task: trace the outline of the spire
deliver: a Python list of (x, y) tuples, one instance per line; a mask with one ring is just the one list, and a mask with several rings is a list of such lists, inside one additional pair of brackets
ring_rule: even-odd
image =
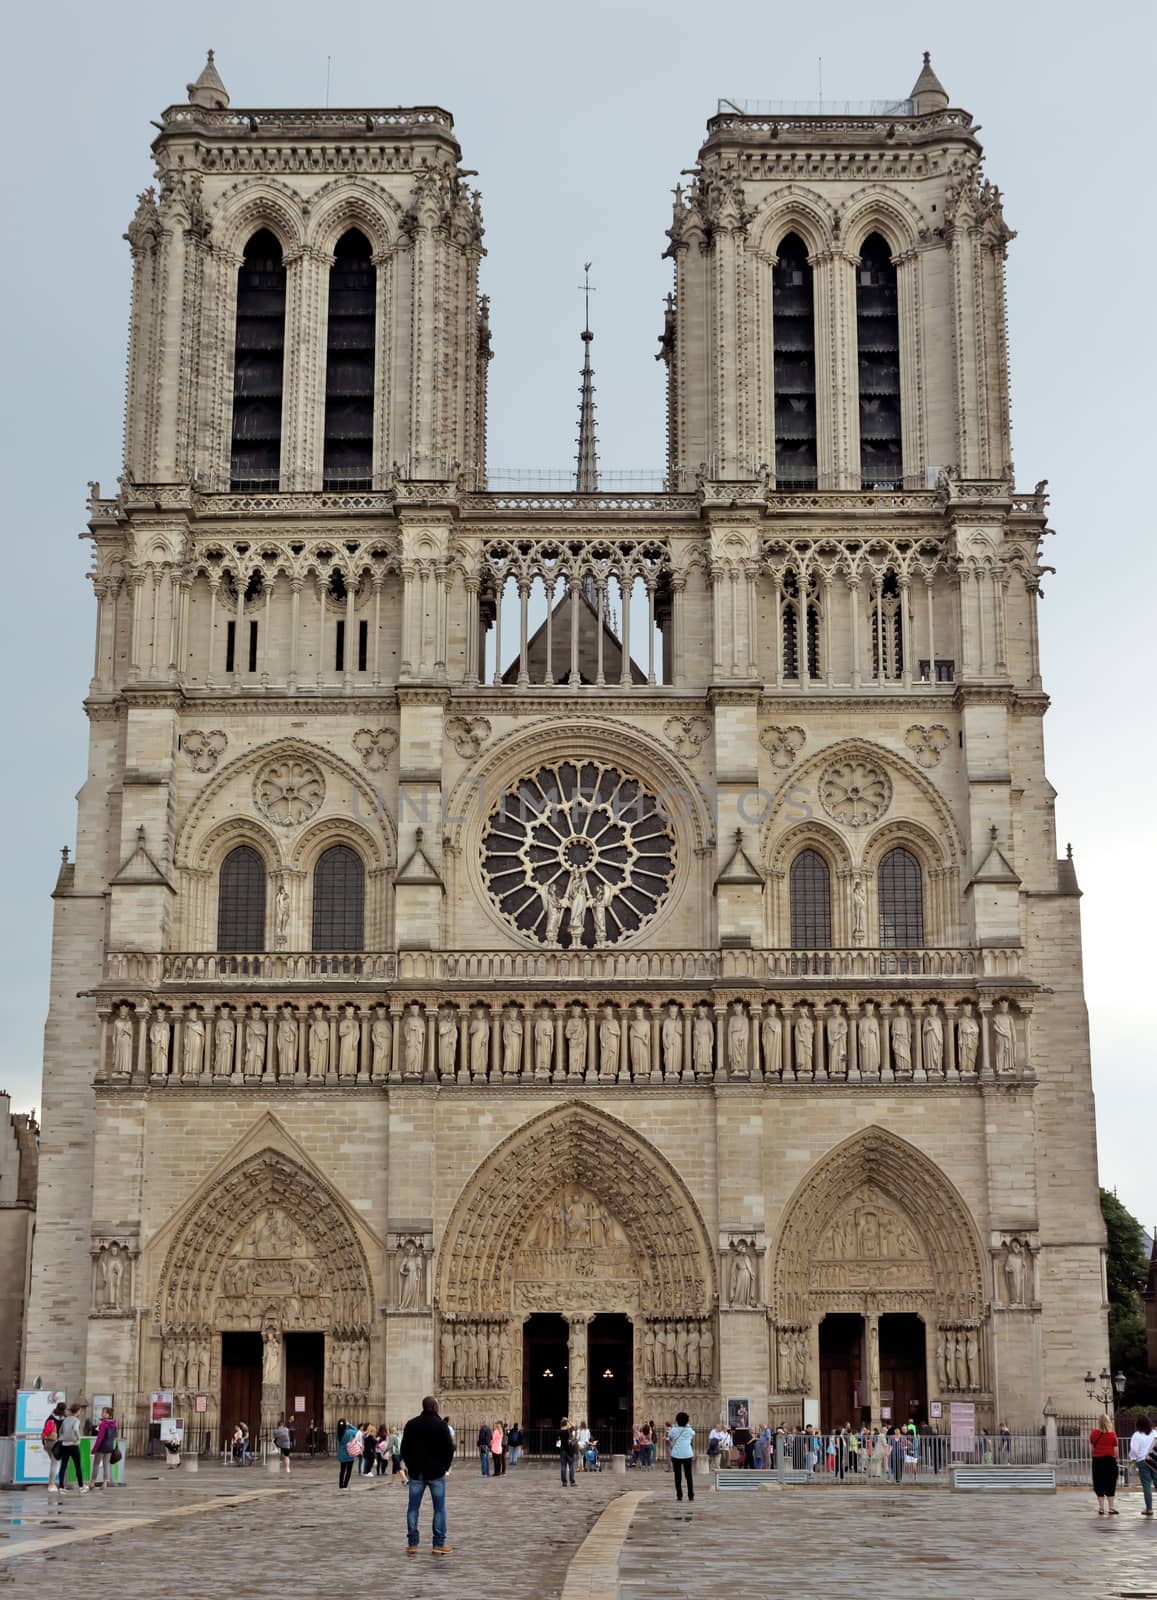
[(195, 82), (186, 86), (190, 104), (211, 109), (226, 109), (229, 104), (229, 96), (214, 63), (214, 51), (209, 49), (206, 64)]
[(581, 336), (584, 344), (584, 357), (582, 376), (576, 481), (576, 491), (580, 493), (595, 493), (598, 489), (598, 468), (596, 447), (593, 372), (590, 360), (590, 349), (593, 339), (589, 315), (589, 295), (592, 291), (589, 282), (590, 262), (584, 264), (585, 325)]
[(931, 66), (930, 52), (926, 50), (923, 54), (923, 64), (921, 72), (912, 90), (909, 98), (914, 102), (916, 115), (922, 115), (947, 108), (949, 104), (949, 96)]

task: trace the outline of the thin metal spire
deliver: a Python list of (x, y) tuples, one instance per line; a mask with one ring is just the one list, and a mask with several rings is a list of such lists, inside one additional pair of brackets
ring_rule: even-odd
[(584, 283), (585, 325), (581, 336), (584, 344), (584, 357), (582, 375), (576, 481), (576, 491), (580, 493), (595, 493), (598, 489), (597, 439), (595, 433), (595, 414), (593, 376), (590, 358), (591, 344), (594, 337), (590, 327), (589, 294), (594, 291), (589, 282), (589, 273), (592, 262), (584, 263)]

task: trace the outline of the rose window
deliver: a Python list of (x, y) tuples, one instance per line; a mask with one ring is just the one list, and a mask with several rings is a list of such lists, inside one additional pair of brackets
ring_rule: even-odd
[(487, 820), (481, 843), (481, 865), (486, 884), (501, 914), (519, 931), (550, 947), (595, 947), (615, 943), (641, 929), (654, 916), (669, 891), (675, 868), (675, 838), (657, 798), (635, 780), (603, 762), (561, 762), (542, 766), (507, 793)]
[(819, 798), (824, 809), (833, 820), (855, 828), (877, 821), (888, 810), (892, 796), (892, 783), (882, 767), (868, 760), (847, 760), (830, 764), (821, 775), (819, 786)]
[(261, 769), (254, 782), (254, 799), (258, 809), (271, 821), (282, 826), (292, 826), (306, 821), (316, 813), (325, 797), (325, 784), (321, 771), (311, 762), (291, 759), (271, 762)]

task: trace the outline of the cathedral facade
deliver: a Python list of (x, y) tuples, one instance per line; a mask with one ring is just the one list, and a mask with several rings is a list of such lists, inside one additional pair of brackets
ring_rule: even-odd
[(237, 111), (211, 60), (155, 138), (156, 179), (128, 224), (133, 280), (123, 475), (115, 498), (91, 488), (95, 651), (76, 853), (57, 881), (38, 1218), (25, 1371), (72, 1393), (112, 1393), (127, 1420), (160, 1388), (209, 1425), (406, 1414), (431, 1390), (461, 1425), (497, 1415), (548, 1428), (569, 1412), (614, 1441), (632, 1420), (687, 1409), (704, 1428), (740, 1400), (753, 1421), (947, 1419), (952, 1404), (1035, 1431), (1046, 1400), (1073, 1411), (1107, 1356), (1103, 1254), (1075, 870), (1056, 850), (1036, 621), (1047, 497), (1013, 487), (1003, 277), (1009, 231), (968, 112), (953, 107), (927, 61), (910, 99), (832, 114), (767, 114), (721, 103), (675, 208), (667, 246), (674, 277), (659, 348), (667, 373), (668, 474), (661, 493), (599, 490), (587, 367), (575, 490), (515, 493), (487, 485), (488, 303), (478, 292), (483, 224), (443, 109)]

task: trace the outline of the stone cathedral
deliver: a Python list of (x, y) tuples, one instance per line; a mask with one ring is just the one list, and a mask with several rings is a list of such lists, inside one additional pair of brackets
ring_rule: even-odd
[(588, 325), (574, 488), (516, 493), (486, 476), (487, 378), (492, 352), (480, 202), (444, 109), (235, 110), (211, 59), (156, 126), (155, 177), (127, 226), (132, 285), (123, 472), (114, 498), (90, 486), (95, 648), (76, 850), (57, 878), (34, 1285), (24, 1371), (73, 1394), (111, 1393), (127, 1421), (161, 1388), (210, 1430), (292, 1417), (402, 1419), (432, 1389), (461, 1428), (498, 1415), (535, 1429), (580, 1416), (610, 1445), (633, 1420), (686, 1408), (703, 1428), (740, 1399), (754, 1422), (947, 1419), (951, 1403), (1035, 1432), (1045, 1403), (1081, 1410), (1084, 1372), (1106, 1361), (1105, 1292), (1076, 874), (1055, 844), (1037, 627), (1047, 497), (1013, 487), (1003, 264), (1011, 238), (968, 111), (954, 108), (927, 60), (909, 99), (821, 111), (719, 105), (666, 235), (673, 280), (661, 331), (668, 454), (661, 490), (611, 492), (598, 481)]

